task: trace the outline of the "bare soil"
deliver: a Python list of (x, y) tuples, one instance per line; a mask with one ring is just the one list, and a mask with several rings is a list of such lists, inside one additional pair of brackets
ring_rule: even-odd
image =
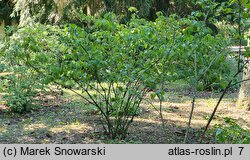
[[(72, 99), (73, 95), (60, 96), (47, 96), (41, 95), (42, 103), (37, 109), (29, 113), (23, 114), (16, 114), (8, 112), (8, 107), (4, 105), (0, 105), (0, 143), (68, 143), (72, 144), (77, 143), (133, 143), (154, 144), (163, 143), (167, 144), (172, 143), (183, 143), (189, 115), (191, 108), (191, 93), (184, 93), (176, 92), (170, 96), (169, 95), (168, 101), (164, 102), (163, 115), (166, 126), (163, 129), (159, 114), (155, 108), (159, 108), (159, 102), (153, 102), (154, 108), (146, 101), (142, 102), (140, 114), (135, 119), (131, 126), (126, 140), (124, 141), (109, 140), (103, 133), (100, 116), (93, 106), (91, 106), (83, 102), (78, 98)], [(210, 92), (200, 92), (195, 106), (193, 119), (191, 125), (192, 129), (188, 139), (188, 143), (199, 143), (199, 137), (218, 99), (218, 95)], [(221, 123), (224, 117), (230, 117), (238, 120), (239, 124), (247, 129), (250, 129), (250, 120), (249, 111), (235, 107), (235, 102), (237, 97), (237, 93), (230, 93), (222, 102), (216, 115), (214, 120), (212, 121), (212, 125)], [(210, 143), (207, 139), (205, 143)]]

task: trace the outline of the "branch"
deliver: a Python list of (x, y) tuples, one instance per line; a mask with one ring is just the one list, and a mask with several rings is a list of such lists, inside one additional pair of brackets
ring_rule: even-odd
[(249, 79), (245, 79), (234, 83), (233, 85), (232, 83), (230, 87), (232, 87), (243, 82), (250, 81), (250, 77)]
[(146, 99), (145, 99), (147, 103), (149, 103), (160, 115), (160, 112), (155, 106), (152, 102)]
[[(210, 117), (204, 131), (201, 136), (200, 143), (203, 141), (205, 134), (215, 114), (221, 102), (229, 88), (233, 87), (232, 86), (233, 79), (231, 79), (227, 85), (227, 86), (224, 90), (217, 103), (215, 107), (213, 112)], [(232, 77), (234, 78), (240, 74), (243, 70), (245, 66), (242, 66), (238, 72)]]
[[(62, 87), (70, 90), (85, 100), (89, 103), (93, 105), (96, 105), (94, 103), (90, 101), (85, 97), (71, 88), (70, 88), (63, 84), (61, 84), (58, 82), (54, 80), (53, 79), (53, 83), (57, 84), (58, 85), (62, 86)], [(46, 75), (34, 66), (30, 63), (29, 62), (28, 60), (27, 62), (28, 66), (30, 66), (32, 68), (38, 73), (44, 76), (46, 76)]]

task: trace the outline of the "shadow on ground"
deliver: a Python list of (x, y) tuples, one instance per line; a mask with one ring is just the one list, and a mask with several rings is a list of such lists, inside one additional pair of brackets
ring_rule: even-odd
[[(107, 139), (104, 135), (99, 115), (93, 110), (86, 109), (86, 106), (82, 106), (76, 102), (74, 107), (71, 102), (62, 106), (45, 107), (31, 113), (23, 114), (0, 113), (0, 143), (71, 143), (117, 143)], [(130, 143), (182, 143), (184, 137), (185, 127), (175, 125), (180, 122), (166, 120), (165, 130), (163, 130), (162, 125), (157, 115), (152, 115), (148, 117), (152, 112), (148, 115), (148, 111), (135, 118), (134, 122), (131, 127), (126, 141)], [(197, 137), (190, 137), (190, 143), (196, 143)]]
[[(3, 107), (0, 110), (0, 143), (61, 143), (65, 144), (84, 143), (119, 143), (116, 141), (108, 140), (103, 133), (100, 117), (94, 107), (84, 103), (78, 99), (73, 101), (69, 101), (65, 99), (53, 99), (45, 101), (42, 107), (30, 113), (24, 114), (15, 114), (2, 112), (7, 108)], [(182, 100), (178, 101), (178, 96), (175, 96), (175, 100), (167, 102), (164, 102), (163, 115), (164, 116), (165, 128), (162, 127), (162, 124), (157, 111), (145, 102), (142, 105), (142, 109), (140, 115), (135, 118), (129, 130), (126, 142), (131, 143), (148, 143), (152, 144), (166, 143), (183, 143), (189, 114), (190, 110), (191, 102), (187, 94), (187, 98), (179, 97)], [(209, 98), (207, 99), (197, 99), (197, 103), (194, 112), (194, 118), (192, 122), (192, 127), (187, 143), (198, 143), (202, 127), (204, 127), (213, 109), (216, 99)], [(236, 109), (233, 100), (227, 99), (220, 106), (213, 123), (220, 121), (224, 117), (235, 117), (236, 119), (243, 118), (242, 123), (248, 124), (250, 121), (250, 117), (246, 115), (246, 111)], [(155, 108), (159, 107), (156, 101)]]

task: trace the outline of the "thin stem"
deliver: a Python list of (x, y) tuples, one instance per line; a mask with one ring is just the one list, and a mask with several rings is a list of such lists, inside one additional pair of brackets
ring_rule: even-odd
[(200, 140), (200, 142), (201, 144), (203, 140), (206, 132), (211, 122), (212, 121), (215, 114), (220, 104), (226, 93), (230, 87), (233, 80), (231, 80), (228, 84), (226, 88), (223, 92), (218, 101), (213, 111), (213, 112), (210, 117), (203, 133)]
[(193, 115), (195, 104), (196, 97), (198, 84), (198, 80), (197, 65), (197, 53), (195, 52), (194, 62), (194, 66), (195, 82), (194, 93), (192, 103), (191, 110), (189, 118), (188, 125), (186, 131), (184, 140), (184, 144), (186, 143), (189, 133), (191, 127), (191, 123)]
[(229, 89), (230, 88), (233, 86), (232, 83), (234, 78), (236, 77), (243, 71), (244, 67), (243, 65), (228, 83), (226, 88), (224, 90), (217, 103), (210, 117), (203, 133), (201, 136), (200, 141), (201, 144), (203, 140), (206, 132), (216, 112), (220, 104), (226, 93)]
[(191, 122), (193, 115), (193, 113), (195, 105), (196, 95), (193, 96), (193, 97), (191, 110), (189, 118), (188, 126), (185, 134), (184, 142), (183, 143), (185, 144), (187, 140), (191, 126), (190, 128), (191, 124)]
[(250, 79), (246, 79), (236, 82), (230, 86), (232, 87), (243, 82), (250, 81)]

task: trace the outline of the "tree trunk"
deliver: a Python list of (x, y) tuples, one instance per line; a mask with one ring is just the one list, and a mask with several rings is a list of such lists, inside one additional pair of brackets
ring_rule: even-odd
[(0, 19), (0, 39), (4, 37), (5, 33), (4, 31), (5, 21)]
[[(248, 110), (250, 110), (250, 81), (248, 80), (249, 81), (244, 81), (241, 85), (238, 97), (237, 106), (245, 108)], [(250, 63), (248, 63), (245, 69), (243, 74), (243, 78), (242, 80), (250, 79)]]
[(112, 0), (104, 0), (104, 3), (106, 7), (106, 11), (111, 12), (112, 11), (115, 4), (116, 3)]
[(155, 20), (157, 18), (156, 13), (160, 11), (166, 16), (169, 14), (170, 4), (170, 0), (153, 0), (153, 5), (150, 10), (150, 14), (148, 16), (149, 20)]

